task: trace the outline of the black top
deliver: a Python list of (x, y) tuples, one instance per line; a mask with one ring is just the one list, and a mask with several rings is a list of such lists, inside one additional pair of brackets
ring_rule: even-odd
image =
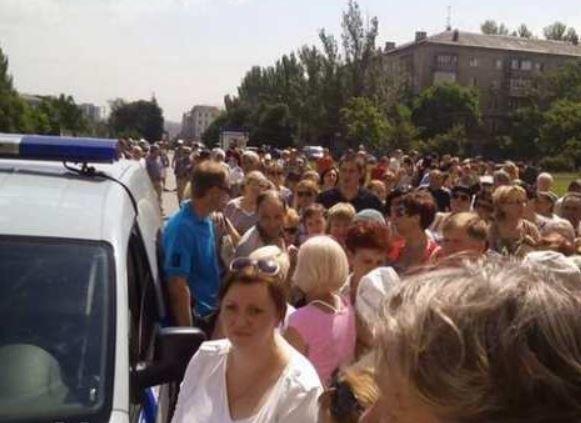
[(446, 212), (450, 210), (450, 196), (449, 192), (441, 188), (433, 191), (432, 189), (429, 190), (433, 197), (436, 203), (438, 211), (442, 212)]
[(369, 191), (363, 188), (360, 188), (355, 198), (350, 201), (344, 198), (339, 188), (333, 188), (333, 189), (320, 193), (317, 198), (317, 202), (323, 205), (327, 210), (339, 202), (344, 202), (351, 203), (358, 212), (365, 209), (374, 209), (384, 214), (384, 208), (378, 197)]

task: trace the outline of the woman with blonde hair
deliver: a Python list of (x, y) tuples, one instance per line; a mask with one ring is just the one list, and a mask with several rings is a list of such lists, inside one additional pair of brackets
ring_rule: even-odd
[(514, 185), (507, 185), (496, 188), (493, 194), (494, 216), (494, 220), (490, 227), (489, 236), (489, 245), (492, 250), (505, 255), (513, 255), (522, 256), (533, 249), (541, 237), (537, 227), (532, 223), (524, 218), (527, 196), (526, 192), (522, 187)]
[(268, 190), (271, 184), (267, 178), (259, 171), (252, 171), (245, 176), (242, 188), (242, 196), (233, 199), (229, 201), (224, 210), (224, 214), (232, 223), (241, 236), (257, 222), (257, 216), (256, 212), (258, 196), (263, 192)]
[(316, 199), (319, 192), (319, 188), (317, 183), (309, 179), (303, 179), (296, 185), (294, 193), (294, 204), (293, 208), (302, 216), (304, 210), (310, 205), (314, 203)]
[(305, 294), (307, 304), (290, 315), (288, 328), (284, 335), (291, 345), (306, 356), (313, 364), (324, 384), (328, 384), (334, 371), (341, 366), (351, 362), (354, 358), (356, 337), (355, 330), (355, 314), (348, 298), (341, 296), (339, 292), (347, 277), (349, 269), (347, 257), (341, 245), (328, 236), (315, 236), (304, 243), (299, 250), (297, 264), (293, 278), (293, 284)]
[(463, 266), (439, 269), (408, 278), (396, 284), (389, 293), (381, 320), (378, 355), (377, 380), (380, 390), (380, 398), (361, 421), (366, 423), (389, 422), (467, 422), (478, 423), (501, 422), (526, 422), (545, 423), (581, 421), (581, 318), (581, 283), (564, 278), (547, 268), (535, 265), (526, 266), (517, 262), (504, 259), (479, 262), (466, 262)]

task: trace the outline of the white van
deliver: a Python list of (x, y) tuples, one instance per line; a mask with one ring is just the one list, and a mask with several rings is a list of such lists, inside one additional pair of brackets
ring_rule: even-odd
[(160, 328), (166, 313), (159, 265), (162, 219), (154, 190), (142, 165), (133, 161), (117, 160), (117, 141), (109, 140), (0, 134), (0, 289), (0, 421), (109, 422), (166, 421), (168, 417), (170, 383), (179, 381), (190, 358), (204, 338), (203, 332), (193, 328)]

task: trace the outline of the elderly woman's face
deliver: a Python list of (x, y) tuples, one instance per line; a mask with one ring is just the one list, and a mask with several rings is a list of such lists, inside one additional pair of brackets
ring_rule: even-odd
[(499, 206), (506, 216), (507, 219), (519, 219), (523, 217), (525, 211), (525, 207), (526, 203), (522, 198), (514, 197), (509, 197), (502, 200), (499, 204)]

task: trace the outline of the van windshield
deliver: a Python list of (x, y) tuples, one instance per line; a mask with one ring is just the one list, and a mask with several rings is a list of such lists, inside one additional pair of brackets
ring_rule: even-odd
[(112, 358), (114, 343), (110, 342), (114, 334), (114, 289), (113, 260), (110, 246), (106, 243), (14, 237), (0, 237), (0, 413), (0, 421), (28, 421), (33, 420), (56, 421), (95, 421), (97, 415), (110, 412), (112, 384)]

